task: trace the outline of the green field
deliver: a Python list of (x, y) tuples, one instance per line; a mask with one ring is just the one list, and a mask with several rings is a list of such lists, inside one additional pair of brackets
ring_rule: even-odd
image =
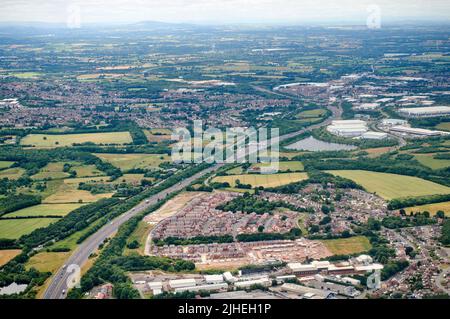
[(0, 161), (0, 169), (8, 168), (13, 164), (15, 163), (11, 161)]
[(78, 166), (75, 166), (70, 169), (74, 171), (78, 174), (76, 176), (81, 178), (84, 177), (103, 176), (105, 175), (102, 171), (98, 170), (95, 165), (82, 165)]
[(165, 154), (93, 154), (101, 159), (112, 164), (117, 167), (123, 171), (126, 171), (131, 169), (138, 168), (148, 169), (153, 168), (153, 169), (158, 168), (161, 163), (171, 161), (171, 157)]
[(56, 162), (54, 163), (50, 163), (43, 167), (40, 172), (32, 176), (32, 179), (38, 180), (49, 179), (61, 179), (69, 177), (69, 173), (63, 172), (63, 169), (64, 163), (60, 162)]
[(346, 255), (365, 252), (369, 250), (372, 247), (367, 237), (362, 236), (357, 236), (355, 237), (345, 238), (326, 240), (320, 240), (334, 255)]
[(82, 190), (78, 190), (78, 185), (80, 181), (84, 181), (92, 179), (103, 179), (108, 177), (90, 177), (92, 178), (69, 179), (64, 180), (64, 182), (58, 185), (56, 189), (47, 197), (41, 203), (50, 204), (77, 203), (87, 203), (94, 202), (98, 200), (103, 198), (107, 198), (111, 197), (114, 193), (98, 194), (93, 195), (88, 191)]
[(444, 202), (440, 203), (430, 204), (417, 206), (406, 208), (405, 207), (405, 211), (409, 214), (411, 212), (421, 212), (428, 211), (431, 215), (435, 215), (437, 211), (444, 211), (446, 216), (450, 218), (450, 202)]
[(49, 272), (54, 273), (63, 265), (65, 260), (70, 256), (70, 252), (41, 252), (33, 256), (32, 256), (26, 264), (26, 269), (34, 268), (41, 272)]
[[(279, 170), (280, 172), (293, 171), (303, 171), (304, 169), (302, 162), (298, 161), (290, 161), (288, 162), (279, 162)], [(251, 167), (253, 168), (258, 167), (260, 168), (265, 167), (269, 167), (272, 165), (269, 163), (259, 163), (257, 164), (253, 164)]]
[(74, 144), (78, 144), (90, 142), (96, 144), (120, 144), (118, 145), (132, 143), (132, 138), (129, 132), (110, 132), (106, 133), (97, 133), (75, 134), (63, 134), (59, 135), (41, 134), (32, 134), (28, 135), (21, 140), (21, 145), (29, 145), (40, 148), (50, 148), (67, 146), (71, 146)]
[(432, 157), (436, 154), (414, 154), (415, 158), (423, 165), (429, 167), (434, 170), (443, 168), (450, 167), (450, 160), (447, 160), (435, 159)]
[(326, 113), (326, 110), (320, 109), (314, 109), (316, 110), (311, 110), (303, 111), (296, 115), (296, 118), (301, 119), (315, 118), (319, 118), (323, 117)]
[(16, 167), (15, 168), (11, 168), (3, 170), (0, 171), (0, 179), (7, 178), (13, 180), (19, 179), (25, 172), (26, 171), (22, 168)]
[(55, 218), (34, 218), (32, 219), (24, 219), (4, 220), (0, 220), (0, 238), (15, 239), (19, 238), (23, 235), (30, 233), (36, 229), (46, 227), (50, 224), (59, 220)]
[(6, 217), (14, 217), (21, 216), (19, 217), (30, 216), (64, 216), (76, 209), (82, 206), (82, 204), (74, 203), (76, 204), (40, 204), (35, 206), (29, 207), (4, 215)]
[(228, 182), (233, 188), (235, 185), (235, 181), (238, 180), (243, 184), (249, 184), (253, 187), (257, 187), (261, 186), (266, 187), (275, 187), (292, 183), (307, 179), (308, 175), (305, 173), (287, 173), (285, 174), (246, 174), (236, 175), (222, 176), (216, 177), (211, 181), (216, 182)]
[(439, 184), (415, 177), (393, 174), (374, 172), (359, 170), (335, 170), (326, 172), (352, 180), (361, 185), (368, 191), (376, 194), (387, 200), (398, 198), (423, 196), (437, 194), (446, 194), (450, 193), (450, 188)]
[(439, 130), (450, 131), (450, 122), (445, 122), (438, 124), (435, 128)]

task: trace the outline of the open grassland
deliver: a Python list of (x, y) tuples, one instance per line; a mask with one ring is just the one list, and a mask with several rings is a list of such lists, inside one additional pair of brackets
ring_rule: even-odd
[(26, 264), (26, 269), (34, 268), (41, 272), (48, 272), (55, 273), (60, 267), (64, 265), (65, 260), (70, 256), (70, 252), (41, 252), (33, 256), (32, 256)]
[(19, 179), (25, 172), (26, 171), (22, 168), (16, 167), (15, 168), (11, 168), (3, 170), (0, 171), (0, 179), (7, 178), (13, 180)]
[(435, 127), (439, 130), (450, 131), (450, 122), (444, 122), (439, 124)]
[(124, 183), (135, 184), (139, 184), (142, 180), (146, 179), (145, 180), (153, 181), (155, 179), (153, 178), (146, 178), (145, 179), (144, 174), (124, 174), (124, 175), (120, 177), (113, 182), (111, 183), (116, 184)]
[[(87, 203), (94, 202), (98, 200), (103, 198), (107, 198), (112, 197), (113, 193), (98, 194), (94, 195), (88, 191), (82, 190), (78, 190), (78, 183), (66, 183), (65, 179), (64, 183), (60, 184), (56, 191), (52, 194), (44, 199), (42, 202), (48, 204), (76, 203)], [(100, 176), (96, 178), (101, 178)]]
[(360, 253), (367, 251), (371, 249), (371, 245), (367, 237), (361, 236), (357, 236), (355, 237), (345, 238), (326, 240), (320, 240), (334, 255), (346, 255)]
[(101, 159), (112, 164), (117, 167), (123, 171), (138, 168), (148, 169), (153, 168), (153, 169), (158, 168), (161, 163), (167, 162), (171, 162), (171, 157), (165, 154), (93, 154)]
[[(302, 162), (298, 161), (292, 161), (290, 162), (279, 162), (279, 171), (283, 172), (290, 171), (303, 171), (304, 169)], [(262, 168), (270, 168), (272, 164), (268, 163), (257, 163), (259, 164), (254, 164), (253, 163), (252, 168), (257, 168), (255, 167)]]
[(368, 191), (376, 194), (387, 200), (406, 197), (413, 197), (440, 194), (450, 194), (450, 188), (439, 184), (415, 177), (393, 174), (374, 172), (359, 170), (334, 170), (326, 172), (352, 180), (361, 185)]
[(108, 176), (95, 176), (93, 177), (85, 177), (75, 178), (65, 179), (64, 182), (65, 184), (70, 185), (77, 188), (80, 183), (107, 183), (109, 182), (111, 178)]
[(8, 168), (13, 164), (15, 163), (11, 161), (0, 161), (0, 169)]
[(51, 135), (49, 134), (32, 134), (28, 135), (21, 140), (21, 145), (29, 145), (40, 148), (51, 148), (56, 147), (71, 146), (74, 144), (78, 144), (90, 142), (96, 144), (120, 144), (118, 145), (132, 143), (132, 138), (129, 132), (109, 132), (107, 133), (94, 133), (72, 134)]
[(56, 218), (35, 218), (31, 219), (20, 219), (4, 220), (0, 220), (0, 238), (15, 239), (19, 238), (23, 235), (30, 233), (36, 229), (46, 227), (50, 224), (59, 220)]
[(32, 176), (32, 179), (38, 180), (49, 179), (62, 179), (68, 177), (69, 177), (69, 173), (63, 172), (63, 169), (64, 163), (60, 162), (56, 162), (54, 163), (50, 163), (43, 167), (40, 172)]
[(4, 215), (6, 217), (26, 217), (35, 216), (33, 217), (40, 216), (65, 216), (72, 211), (82, 206), (83, 204), (74, 203), (76, 204), (40, 204), (35, 206), (29, 207)]
[(434, 170), (439, 169), (450, 167), (450, 160), (435, 159), (432, 157), (436, 154), (414, 154), (415, 158), (423, 165), (429, 167)]
[(78, 174), (75, 176), (79, 177), (83, 177), (100, 176), (105, 175), (102, 171), (98, 170), (95, 165), (81, 165), (79, 166), (75, 166), (70, 169), (74, 171)]
[(326, 113), (326, 111), (322, 109), (316, 109), (314, 110), (309, 110), (300, 112), (296, 117), (299, 119), (315, 118), (319, 118), (325, 115)]
[(431, 215), (435, 215), (438, 211), (443, 211), (447, 217), (450, 217), (450, 202), (444, 202), (440, 203), (430, 204), (417, 206), (406, 208), (405, 207), (405, 211), (409, 214), (411, 212), (421, 212), (428, 211)]
[(288, 173), (284, 174), (248, 174), (223, 176), (215, 177), (212, 182), (228, 182), (232, 187), (236, 187), (236, 180), (239, 180), (241, 184), (249, 184), (253, 187), (257, 187), (261, 186), (266, 187), (275, 187), (288, 184), (293, 183), (307, 179), (308, 177), (306, 173)]
[(281, 158), (285, 157), (289, 159), (289, 160), (296, 156), (304, 154), (306, 152), (279, 152), (279, 157)]
[(17, 249), (11, 249), (9, 250), (0, 250), (0, 267), (4, 265), (21, 253), (21, 250)]
[(130, 236), (127, 241), (127, 244), (132, 243), (130, 242), (136, 241), (139, 243), (139, 247), (135, 249), (131, 249), (127, 247), (126, 247), (124, 251), (124, 255), (128, 255), (131, 253), (137, 253), (140, 255), (144, 255), (145, 253), (145, 246), (147, 238), (151, 230), (151, 229), (155, 226), (150, 224), (143, 221), (141, 221), (138, 225), (137, 227)]

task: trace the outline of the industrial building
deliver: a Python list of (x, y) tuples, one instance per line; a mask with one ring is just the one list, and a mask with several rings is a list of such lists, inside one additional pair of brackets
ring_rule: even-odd
[(368, 131), (367, 124), (365, 121), (359, 120), (337, 120), (332, 122), (332, 124), (327, 127), (327, 131), (335, 135), (345, 137), (358, 137), (362, 135)]
[(321, 289), (312, 288), (295, 284), (288, 283), (284, 283), (281, 287), (281, 290), (301, 296), (304, 299), (330, 299), (334, 298), (336, 294), (334, 292), (321, 290)]
[(379, 140), (384, 139), (388, 137), (388, 134), (383, 132), (379, 132), (369, 131), (365, 133), (359, 138), (364, 139), (372, 139)]
[(407, 117), (413, 117), (417, 118), (424, 117), (428, 117), (449, 116), (450, 114), (450, 107), (448, 106), (435, 106), (431, 107), (427, 107), (409, 108), (402, 108), (398, 110), (399, 114), (400, 114)]
[(261, 285), (267, 287), (271, 285), (271, 282), (268, 277), (264, 277), (262, 278), (255, 279), (249, 280), (239, 281), (234, 283), (234, 286), (237, 288), (249, 288), (252, 286), (257, 285)]
[(384, 119), (381, 121), (381, 125), (386, 127), (399, 126), (403, 126), (408, 124), (408, 121), (401, 119), (395, 119), (387, 118), (389, 119)]
[(418, 137), (427, 137), (440, 136), (445, 134), (444, 132), (438, 131), (434, 131), (426, 129), (417, 128), (413, 128), (405, 126), (395, 126), (390, 128), (390, 131), (394, 133), (399, 133), (403, 135), (415, 136)]
[(169, 286), (173, 289), (188, 287), (197, 285), (196, 284), (196, 280), (194, 279), (178, 279), (174, 280), (170, 280), (169, 282)]
[(207, 291), (214, 291), (227, 290), (228, 288), (228, 284), (226, 283), (219, 283), (215, 284), (210, 284), (194, 286), (182, 287), (174, 289), (175, 293), (176, 293), (188, 291), (192, 292)]

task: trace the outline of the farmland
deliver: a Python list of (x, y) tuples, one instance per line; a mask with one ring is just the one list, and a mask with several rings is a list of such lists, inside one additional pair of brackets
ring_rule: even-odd
[(0, 250), (0, 267), (4, 265), (10, 261), (12, 259), (21, 253), (21, 250), (17, 249), (11, 249), (9, 250)]
[(15, 163), (11, 161), (0, 161), (0, 169), (8, 168), (13, 164)]
[(241, 184), (249, 184), (253, 187), (257, 187), (261, 186), (266, 187), (275, 187), (292, 183), (307, 179), (308, 177), (306, 173), (290, 173), (286, 174), (269, 174), (265, 175), (255, 174), (249, 174), (222, 176), (214, 178), (212, 182), (228, 182), (232, 187), (236, 187), (236, 180), (239, 180)]
[(57, 147), (72, 146), (75, 144), (89, 143), (100, 144), (125, 144), (132, 143), (132, 139), (129, 132), (111, 132), (107, 133), (100, 133), (78, 134), (63, 134), (59, 135), (47, 134), (32, 134), (28, 135), (21, 140), (21, 145), (28, 145), (39, 148), (52, 148)]
[[(279, 171), (283, 172), (290, 171), (300, 171), (304, 170), (304, 167), (302, 163), (298, 161), (292, 161), (288, 162), (279, 162)], [(257, 168), (255, 167), (261, 168), (265, 167), (269, 167), (272, 165), (269, 163), (257, 163), (259, 164), (254, 164), (253, 163), (252, 168)]]
[(70, 256), (70, 252), (41, 252), (31, 257), (26, 266), (27, 269), (34, 268), (42, 272), (49, 272), (54, 273), (57, 269), (63, 265), (65, 260)]
[(352, 180), (361, 185), (368, 191), (376, 194), (387, 200), (398, 198), (422, 196), (437, 194), (446, 194), (450, 193), (450, 188), (436, 183), (415, 177), (393, 174), (374, 172), (359, 170), (332, 170), (334, 171), (327, 171), (332, 174)]
[(327, 240), (323, 240), (320, 242), (324, 243), (327, 248), (335, 255), (345, 255), (366, 252), (372, 247), (367, 237), (361, 236), (355, 236), (357, 237), (344, 238)]
[(50, 224), (59, 220), (55, 218), (34, 218), (32, 219), (22, 219), (4, 220), (0, 220), (0, 238), (16, 239), (21, 237), (23, 235), (30, 233), (36, 229), (48, 226)]
[(53, 204), (60, 203), (58, 204), (67, 203), (85, 203), (94, 202), (102, 198), (108, 198), (112, 196), (112, 193), (100, 194), (93, 195), (88, 191), (82, 190), (78, 190), (78, 183), (65, 183), (71, 180), (65, 180), (65, 182), (59, 185), (56, 191), (49, 196), (44, 199), (43, 203), (49, 204)]
[(139, 168), (147, 169), (152, 168), (158, 168), (161, 163), (168, 162), (170, 161), (170, 156), (163, 154), (93, 154), (101, 159), (112, 164), (117, 167), (123, 171)]
[(48, 179), (62, 179), (68, 177), (69, 177), (69, 173), (63, 172), (63, 169), (64, 163), (58, 162), (56, 163), (51, 163), (47, 164), (44, 168), (42, 168), (40, 172), (32, 176), (32, 178), (37, 180)]
[(25, 170), (17, 167), (18, 168), (11, 168), (0, 171), (0, 179), (6, 178), (14, 180), (19, 179), (25, 172)]
[(27, 217), (34, 216), (32, 217), (41, 216), (64, 216), (76, 209), (82, 206), (82, 204), (75, 203), (77, 204), (42, 204), (30, 207), (25, 208), (6, 215), (4, 217)]
[(440, 169), (448, 167), (450, 167), (450, 160), (446, 160), (436, 159), (433, 158), (434, 154), (416, 154), (415, 157), (422, 165), (429, 167), (432, 169)]
[(405, 209), (405, 210), (408, 214), (412, 212), (421, 212), (428, 211), (431, 215), (435, 215), (438, 211), (442, 211), (444, 212), (446, 216), (450, 217), (450, 202), (444, 202), (440, 203), (430, 204), (417, 206), (406, 208)]

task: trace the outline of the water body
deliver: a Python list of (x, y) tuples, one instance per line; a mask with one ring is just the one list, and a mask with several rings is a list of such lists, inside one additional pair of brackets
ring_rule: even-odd
[(27, 286), (27, 284), (18, 284), (14, 282), (7, 286), (0, 288), (0, 295), (8, 295), (17, 294), (22, 292), (26, 290)]
[(292, 144), (285, 148), (299, 151), (303, 150), (304, 151), (311, 151), (315, 152), (322, 151), (330, 151), (349, 150), (353, 150), (358, 148), (354, 145), (340, 144), (321, 141), (311, 136), (310, 137), (303, 139)]

